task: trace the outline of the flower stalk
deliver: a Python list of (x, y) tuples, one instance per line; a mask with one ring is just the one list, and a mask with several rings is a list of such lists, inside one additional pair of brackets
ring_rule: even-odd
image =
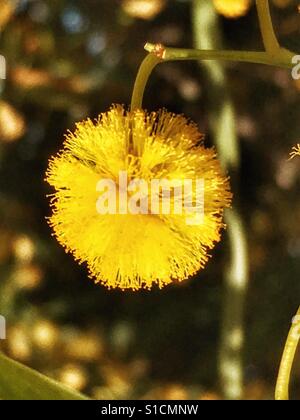
[(142, 101), (146, 85), (151, 74), (156, 65), (161, 62), (161, 58), (154, 53), (151, 53), (146, 56), (141, 65), (138, 72), (135, 82), (132, 96), (131, 105), (131, 111), (142, 108)]
[(275, 55), (279, 53), (281, 49), (280, 45), (276, 36), (274, 29), (270, 10), (269, 1), (267, 0), (256, 0), (256, 4), (258, 13), (259, 20), (261, 32), (263, 39), (265, 50), (271, 55), (275, 54)]
[[(164, 51), (162, 55), (162, 61), (198, 60), (207, 60), (239, 62), (244, 62), (256, 64), (261, 64), (286, 68), (293, 68), (292, 58), (295, 54), (286, 50), (282, 50), (280, 49), (276, 55), (263, 51), (250, 51), (228, 50), (211, 50), (189, 49), (169, 48), (164, 46)], [(155, 45), (147, 43), (145, 47), (149, 51), (155, 51)]]
[(293, 323), (288, 336), (285, 346), (280, 365), (277, 381), (275, 393), (275, 400), (289, 400), (289, 387), (291, 372), (294, 360), (300, 337), (300, 306), (296, 316), (293, 320)]
[(157, 64), (170, 61), (188, 61), (192, 60), (197, 61), (213, 60), (218, 61), (243, 62), (292, 69), (293, 67), (292, 59), (296, 53), (280, 48), (275, 50), (273, 45), (272, 50), (266, 51), (246, 51), (224, 50), (209, 50), (191, 49), (171, 48), (156, 44), (146, 43), (145, 48), (148, 54), (141, 64), (135, 81), (131, 104), (131, 109), (141, 108), (144, 91), (150, 76)]
[(134, 86), (131, 104), (131, 109), (141, 108), (144, 91), (148, 80), (152, 72), (156, 65), (162, 62), (175, 61), (184, 61), (193, 60), (200, 61), (209, 60), (252, 63), (292, 69), (293, 65), (292, 59), (297, 54), (281, 47), (276, 36), (273, 25), (270, 11), (269, 0), (256, 0), (256, 4), (257, 8), (261, 32), (265, 49), (265, 51), (250, 51), (228, 50), (187, 49), (166, 47), (160, 44), (156, 44), (146, 43), (144, 47), (148, 54), (141, 65), (136, 78)]

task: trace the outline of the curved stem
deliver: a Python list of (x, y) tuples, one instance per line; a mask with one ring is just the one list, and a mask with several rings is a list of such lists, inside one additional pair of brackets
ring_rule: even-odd
[(276, 385), (275, 398), (277, 400), (289, 400), (289, 389), (290, 377), (293, 364), (296, 352), (300, 337), (300, 306), (297, 313), (296, 318), (293, 318), (293, 324), (291, 328), (287, 339), (282, 357)]
[(171, 48), (165, 47), (160, 44), (156, 44), (146, 43), (145, 48), (149, 53), (143, 61), (139, 69), (134, 86), (131, 104), (131, 109), (141, 108), (144, 91), (148, 80), (155, 66), (161, 62), (194, 60), (199, 61), (220, 61), (243, 62), (267, 65), (286, 68), (293, 68), (292, 59), (296, 53), (283, 49), (279, 49), (276, 54), (271, 54), (267, 52), (253, 51), (210, 50), (202, 49), (187, 49)]
[(287, 50), (281, 49), (278, 54), (272, 55), (266, 52), (250, 51), (213, 50), (187, 49), (170, 48), (157, 44), (146, 43), (145, 48), (149, 53), (143, 61), (139, 69), (134, 86), (131, 103), (131, 110), (141, 108), (144, 91), (148, 80), (155, 66), (161, 62), (191, 60), (202, 61), (221, 61), (244, 62), (267, 65), (286, 68), (292, 68), (293, 66), (292, 59), (295, 54)]
[(142, 63), (139, 69), (135, 82), (133, 90), (132, 98), (131, 103), (131, 110), (137, 109), (142, 107), (142, 103), (144, 91), (148, 80), (154, 68), (161, 60), (157, 55), (153, 54), (148, 54)]
[(269, 0), (256, 0), (256, 4), (259, 18), (260, 27), (262, 35), (265, 48), (268, 53), (273, 54), (279, 51), (281, 48), (277, 39), (274, 29), (270, 11)]

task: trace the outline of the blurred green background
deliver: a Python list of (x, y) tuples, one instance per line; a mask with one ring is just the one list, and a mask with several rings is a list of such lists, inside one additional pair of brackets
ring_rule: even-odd
[[(11, 357), (96, 398), (168, 398), (221, 399), (218, 364), (223, 294), (223, 272), (228, 253), (226, 232), (213, 252), (207, 267), (194, 278), (161, 290), (134, 292), (110, 291), (88, 279), (86, 269), (77, 265), (52, 237), (45, 218), (50, 214), (49, 201), (46, 197), (51, 191), (43, 180), (48, 158), (60, 149), (65, 131), (74, 128), (74, 123), (87, 117), (95, 117), (115, 103), (129, 104), (134, 80), (139, 65), (145, 54), (143, 46), (146, 41), (177, 47), (193, 47), (190, 0), (22, 0), (18, 1), (0, 0), (0, 54), (7, 59), (7, 79), (0, 82), (0, 311), (7, 319), (7, 340), (0, 342), (1, 349)], [(240, 200), (246, 227), (250, 261), (250, 280), (246, 303), (244, 366), (245, 383), (244, 398), (253, 399), (272, 398), (280, 357), (292, 317), (299, 305), (300, 227), (299, 159), (288, 161), (289, 150), (299, 141), (300, 123), (299, 82), (293, 81), (289, 71), (248, 64), (227, 64), (228, 85), (235, 105), (237, 129), (241, 150)], [(160, 65), (153, 74), (145, 94), (145, 107), (152, 111), (164, 106), (171, 111), (184, 114), (195, 121), (206, 135), (206, 144), (211, 145), (207, 107), (211, 90), (196, 62), (175, 62)], [(255, 6), (251, 3), (242, 17), (231, 19), (219, 14), (224, 46), (231, 49), (262, 49)], [(272, 11), (277, 32), (283, 45), (295, 51), (300, 51), (298, 1), (272, 0)], [(294, 369), (293, 396), (300, 396), (300, 357)]]

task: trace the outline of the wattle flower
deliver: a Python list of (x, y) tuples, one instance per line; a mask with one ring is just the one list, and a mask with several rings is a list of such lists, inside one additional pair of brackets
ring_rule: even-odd
[[(208, 253), (220, 239), (220, 232), (223, 226), (223, 210), (230, 205), (231, 195), (228, 178), (224, 177), (214, 149), (203, 147), (203, 136), (194, 124), (181, 115), (176, 115), (165, 110), (149, 113), (143, 110), (127, 111), (120, 105), (115, 105), (107, 112), (100, 115), (96, 121), (87, 120), (77, 124), (75, 133), (69, 132), (65, 140), (63, 149), (50, 161), (46, 176), (48, 182), (55, 190), (51, 200), (53, 211), (49, 221), (59, 242), (81, 263), (86, 263), (91, 277), (96, 281), (110, 288), (133, 289), (150, 288), (156, 283), (160, 288), (175, 281), (181, 281), (193, 275), (204, 267), (209, 257)], [(149, 201), (134, 214), (130, 212), (99, 212), (99, 180), (111, 181), (116, 187), (116, 202), (119, 206), (121, 189), (119, 179), (120, 173), (127, 173), (128, 182), (139, 179), (149, 186), (153, 180), (202, 180), (204, 205), (201, 223), (188, 223), (188, 217), (194, 216), (184, 207), (182, 214), (148, 211)], [(175, 192), (171, 197), (171, 208), (175, 206), (182, 197)], [(196, 201), (193, 191), (190, 195), (191, 203)], [(127, 199), (133, 198), (131, 191)]]

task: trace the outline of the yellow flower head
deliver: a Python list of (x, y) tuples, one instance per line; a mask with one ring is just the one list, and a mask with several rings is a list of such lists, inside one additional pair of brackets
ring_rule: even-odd
[[(91, 277), (110, 288), (132, 289), (149, 288), (154, 284), (163, 287), (174, 280), (181, 281), (194, 274), (203, 267), (208, 259), (208, 252), (220, 238), (223, 210), (230, 205), (231, 197), (228, 179), (224, 177), (214, 151), (203, 146), (203, 138), (196, 126), (183, 116), (170, 113), (165, 110), (151, 113), (142, 110), (126, 111), (121, 105), (116, 105), (93, 122), (89, 119), (76, 125), (76, 132), (67, 134), (62, 151), (50, 160), (47, 176), (48, 183), (56, 189), (51, 199), (53, 211), (50, 223), (59, 242), (80, 262), (86, 262)], [(189, 193), (190, 205), (203, 210), (201, 222), (194, 223), (199, 214), (191, 212), (192, 207), (182, 206), (181, 213), (174, 210), (183, 201), (182, 193), (186, 180), (196, 183), (199, 179), (203, 181), (203, 204), (195, 194), (195, 188)], [(98, 186), (101, 180), (109, 181), (115, 188), (116, 197), (112, 202), (113, 211), (99, 212), (99, 201), (108, 203), (110, 196)], [(159, 188), (157, 195), (144, 188), (152, 184), (153, 180), (167, 180), (172, 185), (165, 197), (166, 190)], [(120, 174), (126, 174), (128, 183), (134, 183), (126, 191), (120, 180)], [(150, 204), (149, 196), (159, 199), (159, 207), (154, 211)], [(169, 198), (170, 208), (166, 212), (162, 210), (163, 199)], [(134, 211), (128, 211), (129, 204), (124, 205), (124, 193), (127, 201), (135, 203)], [(180, 189), (177, 181), (183, 181)], [(141, 181), (141, 185), (135, 183), (137, 179)]]
[(251, 0), (213, 0), (214, 5), (218, 13), (219, 13), (228, 18), (238, 18), (247, 14), (251, 4)]

